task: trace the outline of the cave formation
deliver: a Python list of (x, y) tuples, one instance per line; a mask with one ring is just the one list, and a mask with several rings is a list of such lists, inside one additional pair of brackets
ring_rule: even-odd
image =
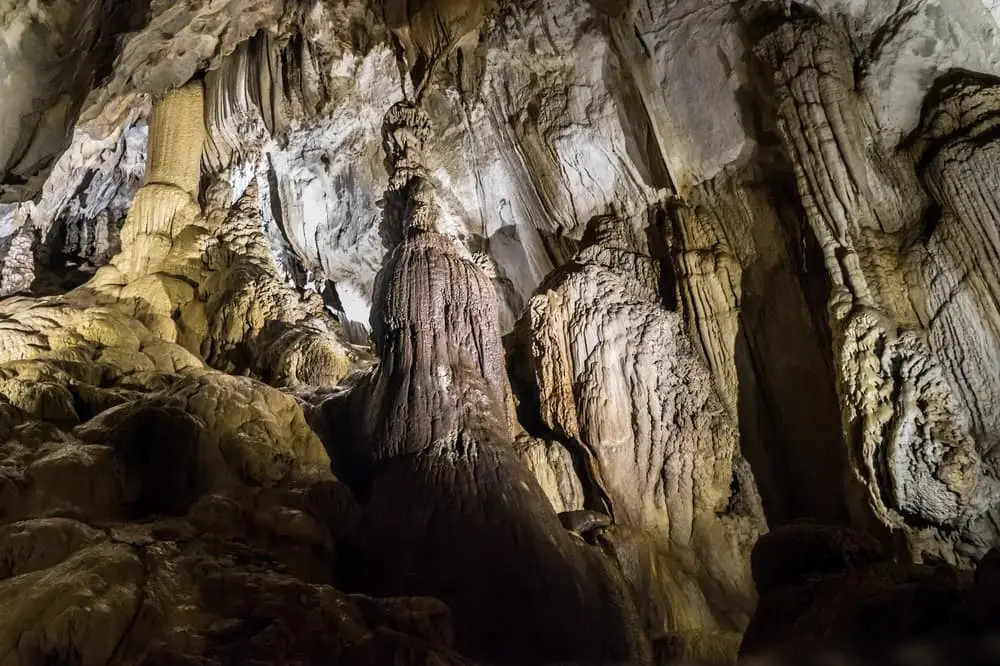
[(190, 0), (0, 1), (0, 663), (4, 666), (220, 666), (232, 664), (609, 664), (857, 663), (996, 663), (1000, 586), (1000, 5), (994, 0)]

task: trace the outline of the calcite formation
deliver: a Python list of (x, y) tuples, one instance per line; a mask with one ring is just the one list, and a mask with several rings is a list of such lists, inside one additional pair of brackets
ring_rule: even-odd
[(1000, 8), (994, 0), (495, 0), (204, 0), (0, 2), (0, 664), (631, 664), (807, 660), (820, 651), (875, 662), (923, 647), (942, 657), (989, 659), (987, 637), (995, 633), (1000, 498)]
[(814, 16), (784, 23), (764, 38), (757, 49), (773, 69), (780, 127), (793, 164), (805, 214), (822, 249), (832, 288), (829, 305), (849, 467), (857, 487), (852, 509), (859, 524), (871, 519), (904, 538), (918, 559), (923, 553), (955, 562), (982, 555), (987, 544), (982, 518), (997, 501), (996, 473), (981, 461), (988, 445), (975, 439), (968, 406), (956, 399), (956, 385), (948, 381), (938, 350), (923, 341), (923, 331), (942, 325), (919, 292), (926, 290), (918, 279), (908, 283), (889, 262), (921, 262), (925, 249), (918, 245), (900, 250), (901, 237), (916, 225), (924, 192), (915, 189), (914, 170), (895, 155), (886, 155), (868, 134), (872, 123), (863, 112), (864, 99), (856, 95), (850, 56), (842, 35)]
[[(670, 580), (647, 581), (648, 572), (630, 570), (637, 597), (660, 607), (647, 618), (657, 636), (679, 631), (740, 630), (751, 612), (753, 591), (744, 555), (766, 525), (753, 476), (739, 451), (735, 423), (713, 383), (711, 375), (688, 337), (680, 313), (664, 309), (658, 290), (662, 266), (642, 251), (623, 220), (607, 217), (594, 219), (584, 249), (540, 287), (519, 327), (518, 349), (528, 354), (514, 361), (524, 375), (519, 394), (538, 396), (530, 419), (573, 450), (582, 462), (589, 494), (578, 507), (608, 512), (617, 527), (631, 529), (649, 538), (654, 571)], [(633, 559), (634, 540), (628, 537), (615, 547), (626, 562)], [(673, 563), (684, 562), (681, 573)]]
[(362, 504), (362, 576), (381, 593), (430, 595), (444, 599), (457, 614), (458, 645), (470, 656), (512, 663), (647, 663), (649, 648), (635, 620), (636, 612), (618, 575), (600, 552), (564, 530), (539, 484), (514, 452), (511, 393), (506, 374), (492, 286), (480, 267), (443, 233), (434, 188), (423, 173), (420, 157), (430, 127), (420, 109), (404, 103), (391, 107), (384, 123), (391, 172), (383, 231), (389, 252), (375, 290), (372, 330), (380, 361), (352, 432), (357, 433), (353, 480)]

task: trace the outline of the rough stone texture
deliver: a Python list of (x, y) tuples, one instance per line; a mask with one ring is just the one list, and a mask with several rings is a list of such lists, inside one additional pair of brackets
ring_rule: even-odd
[(886, 153), (870, 134), (876, 125), (867, 115), (865, 98), (857, 94), (855, 59), (842, 32), (815, 16), (806, 15), (784, 23), (761, 39), (757, 53), (772, 67), (778, 108), (778, 122), (788, 154), (793, 163), (806, 218), (821, 246), (832, 287), (829, 304), (848, 463), (855, 484), (847, 499), (856, 523), (878, 530), (869, 520), (903, 536), (912, 557), (932, 556), (959, 563), (983, 555), (993, 538), (984, 515), (997, 503), (996, 473), (982, 458), (993, 440), (970, 417), (977, 401), (963, 400), (952, 378), (960, 373), (950, 344), (935, 345), (953, 324), (928, 307), (933, 304), (935, 274), (913, 270), (912, 266), (939, 261), (936, 244), (913, 242), (914, 235), (925, 233), (940, 238), (936, 228), (921, 232), (919, 215), (930, 214), (902, 155)]
[(281, 280), (263, 235), (256, 202), (256, 185), (252, 180), (236, 204), (231, 204), (232, 188), (222, 179), (208, 189), (204, 213), (197, 199), (204, 129), (202, 83), (194, 83), (167, 97), (155, 110), (150, 125), (151, 140), (145, 181), (138, 191), (121, 232), (122, 250), (82, 288), (125, 305), (135, 317), (166, 340), (179, 343), (217, 368), (232, 372), (250, 372), (284, 387), (307, 382), (336, 384), (364, 355), (363, 350), (353, 348), (338, 336), (340, 329), (324, 312), (318, 298), (304, 299)]
[(0, 114), (0, 201), (7, 203), (29, 198), (39, 191), (54, 161), (68, 146), (81, 104), (98, 79), (108, 74), (116, 54), (114, 42), (117, 35), (138, 25), (145, 19), (143, 8), (117, 1), (82, 3), (67, 2), (39, 3), (6, 0), (0, 6), (4, 47), (0, 52), (3, 73)]
[[(921, 154), (918, 168), (933, 197), (942, 208), (942, 215), (929, 243), (930, 257), (927, 266), (929, 312), (935, 323), (931, 330), (935, 347), (941, 351), (945, 368), (963, 403), (969, 406), (970, 425), (975, 433), (995, 433), (998, 423), (996, 385), (984, 375), (995, 362), (998, 313), (996, 307), (997, 277), (994, 258), (998, 247), (995, 222), (1000, 208), (1000, 189), (995, 166), (1000, 156), (1000, 141), (997, 137), (1000, 120), (1000, 79), (956, 70), (939, 78), (924, 105), (924, 116), (916, 136), (915, 152)], [(953, 278), (958, 266), (968, 266), (963, 282)]]
[(569, 450), (558, 442), (529, 436), (523, 433), (514, 443), (515, 449), (524, 463), (538, 480), (554, 509), (560, 513), (582, 510), (585, 505), (585, 493), (580, 476), (577, 472), (575, 462)]
[[(276, 659), (336, 659), (341, 663), (428, 663), (466, 663), (450, 652), (448, 609), (435, 600), (356, 598), (333, 590), (335, 551), (333, 534), (350, 533), (351, 494), (330, 475), (322, 445), (306, 427), (301, 411), (292, 399), (254, 381), (204, 372), (192, 376), (158, 375), (166, 390), (116, 397), (125, 401), (76, 427), (61, 425), (56, 413), (35, 416), (5, 401), (3, 459), (3, 536), (0, 556), (5, 619), (0, 628), (0, 654), (4, 663), (188, 663), (170, 655), (202, 655), (201, 664), (270, 663)], [(73, 381), (49, 387), (86, 395), (85, 388), (114, 394), (116, 385), (103, 387)], [(139, 379), (126, 376), (114, 384), (124, 387)]]
[[(995, 0), (542, 0), (67, 2), (0, 1), (0, 295), (1, 583), (18, 619), (0, 622), (1, 661), (16, 663), (259, 663), (276, 662), (419, 663), (506, 662), (732, 660), (759, 592), (743, 653), (849, 646), (860, 657), (911, 639), (970, 640), (994, 630), (990, 554), (997, 545), (1000, 336), (997, 295), (1000, 31)], [(830, 525), (809, 527), (779, 528), (805, 516)], [(767, 523), (778, 531), (749, 552)], [(840, 539), (848, 523), (868, 536)]]
[(381, 364), (368, 381), (370, 390), (350, 429), (358, 435), (351, 479), (363, 506), (360, 574), (374, 589), (393, 594), (429, 594), (444, 599), (456, 613), (458, 643), (469, 655), (511, 663), (647, 663), (650, 654), (619, 573), (600, 551), (565, 531), (539, 485), (515, 453), (513, 445), (513, 406), (506, 374), (492, 287), (485, 273), (444, 234), (434, 189), (425, 177), (421, 158), (430, 129), (420, 108), (398, 103), (386, 115), (384, 132), (391, 174), (382, 232), (389, 252), (375, 290), (372, 329)]
[(645, 619), (654, 638), (681, 630), (741, 630), (753, 608), (753, 593), (747, 568), (749, 550), (765, 522), (753, 479), (739, 451), (735, 424), (687, 334), (681, 316), (664, 308), (658, 290), (663, 265), (639, 251), (621, 219), (594, 219), (583, 249), (566, 268), (553, 274), (529, 302), (525, 318), (519, 323), (514, 366), (521, 375), (518, 394), (537, 396), (530, 407), (521, 402), (529, 423), (538, 423), (581, 460), (587, 493), (583, 506), (609, 513), (617, 525), (633, 529), (635, 535), (612, 541), (620, 559), (631, 562), (637, 557), (647, 564), (626, 572), (638, 600), (659, 597)]
[[(194, 287), (170, 291), (171, 277), (156, 271), (189, 267), (191, 220), (202, 218), (197, 201), (201, 114), (200, 83), (171, 96), (157, 108), (151, 128), (155, 146), (142, 197), (132, 209), (117, 259), (90, 283), (59, 297), (9, 299), (2, 304), (0, 503), (3, 621), (0, 625), (0, 662), (14, 664), (71, 663), (268, 663), (278, 659), (335, 660), (344, 663), (466, 663), (449, 648), (453, 641), (448, 608), (436, 600), (354, 598), (329, 586), (337, 576), (335, 538), (350, 538), (357, 526), (357, 509), (349, 490), (330, 473), (328, 456), (294, 398), (248, 377), (234, 377), (207, 368), (202, 359), (176, 344), (171, 309), (194, 297)], [(225, 249), (236, 243), (223, 233), (215, 241)], [(108, 273), (121, 276), (125, 285), (116, 288)]]
[[(202, 361), (170, 342), (138, 342), (144, 327), (113, 309), (36, 307), (36, 315), (61, 325), (33, 346), (4, 345), (0, 458), (0, 590), (6, 606), (0, 629), (0, 654), (4, 663), (183, 663), (201, 654), (203, 664), (260, 663), (296, 658), (311, 663), (333, 658), (343, 663), (466, 663), (452, 652), (447, 607), (433, 600), (353, 598), (330, 587), (336, 576), (336, 540), (356, 530), (357, 511), (349, 490), (332, 477), (326, 452), (293, 398), (250, 378), (230, 376), (204, 368)], [(10, 300), (5, 305), (5, 324), (39, 322), (27, 316), (17, 319)], [(76, 312), (80, 324), (74, 336), (58, 335)]]

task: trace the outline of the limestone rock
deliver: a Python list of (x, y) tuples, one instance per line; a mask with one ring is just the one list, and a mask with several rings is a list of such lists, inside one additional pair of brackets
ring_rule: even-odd
[(702, 659), (732, 662), (749, 619), (743, 654), (793, 660), (828, 647), (873, 660), (925, 640), (941, 657), (956, 640), (975, 652), (995, 629), (994, 550), (997, 546), (1000, 336), (996, 286), (1000, 35), (996, 0), (496, 0), (348, 0), (0, 1), (0, 598), (0, 662), (21, 664), (436, 663), (644, 663)]
[[(927, 196), (914, 180), (915, 172), (902, 155), (889, 153), (873, 138), (876, 126), (856, 81), (858, 61), (841, 31), (812, 13), (802, 12), (799, 18), (785, 22), (761, 39), (756, 51), (773, 70), (779, 127), (794, 168), (805, 216), (822, 248), (831, 285), (829, 303), (843, 424), (853, 485), (848, 502), (856, 524), (902, 534), (912, 557), (920, 560), (922, 554), (958, 563), (983, 554), (992, 540), (984, 517), (997, 503), (995, 471), (982, 460), (991, 440), (971, 417), (977, 401), (960, 399), (959, 386), (968, 394), (968, 384), (957, 365), (944, 336), (955, 320), (939, 318), (938, 274), (914, 271), (911, 266), (940, 264), (940, 236), (928, 244), (913, 243)], [(940, 117), (927, 120), (929, 141), (950, 124)]]
[[(944, 368), (962, 403), (968, 405), (968, 416), (973, 432), (995, 432), (994, 384), (981, 373), (991, 365), (996, 332), (994, 238), (992, 228), (998, 208), (998, 189), (994, 177), (999, 144), (994, 135), (1000, 119), (998, 113), (1000, 82), (997, 78), (952, 71), (939, 77), (925, 102), (922, 121), (915, 136), (913, 149), (920, 154), (919, 170), (932, 195), (942, 209), (941, 218), (928, 242), (929, 255), (925, 269), (929, 286), (928, 310), (932, 319), (931, 334), (934, 346), (940, 351)], [(968, 271), (962, 283), (948, 276), (958, 270)], [(978, 359), (974, 365), (956, 357), (960, 348), (964, 357)]]
[[(660, 266), (654, 259), (634, 251), (627, 225), (619, 219), (596, 219), (589, 244), (566, 269), (555, 274), (529, 303), (527, 316), (519, 323), (522, 374), (519, 394), (537, 396), (537, 420), (586, 461), (584, 487), (592, 491), (583, 506), (608, 510), (616, 522), (649, 536), (656, 550), (690, 562), (697, 570), (686, 569), (683, 584), (703, 588), (688, 613), (704, 618), (716, 616), (723, 627), (738, 629), (753, 607), (749, 572), (740, 568), (764, 521), (751, 475), (738, 477), (741, 456), (733, 422), (677, 313), (664, 309), (659, 294)], [(680, 597), (664, 599), (661, 603), (676, 609), (688, 606)], [(670, 593), (670, 589), (648, 590), (640, 585), (636, 595)], [(648, 618), (657, 634), (673, 623), (656, 624), (661, 618)]]
[[(3, 431), (0, 451), (1, 592), (8, 605), (0, 630), (0, 654), (11, 663), (35, 664), (54, 659), (73, 659), (81, 663), (165, 663), (201, 655), (206, 663), (232, 663), (250, 658), (279, 659), (294, 655), (312, 664), (336, 654), (343, 663), (383, 663), (387, 659), (467, 663), (451, 651), (448, 611), (440, 602), (351, 598), (333, 589), (337, 539), (355, 533), (358, 518), (351, 493), (330, 474), (327, 454), (293, 398), (252, 379), (176, 364), (167, 343), (149, 355), (120, 345), (123, 336), (103, 338), (108, 346), (96, 360), (85, 355), (89, 341), (83, 337), (71, 362), (38, 349), (39, 360), (6, 362), (3, 366)], [(126, 352), (149, 363), (148, 368), (124, 372)]]
[(531, 437), (525, 434), (518, 437), (515, 443), (515, 449), (523, 462), (539, 482), (554, 509), (559, 513), (582, 509), (585, 504), (585, 492), (572, 455), (568, 449), (559, 442)]
[(3, 295), (7, 296), (29, 291), (35, 278), (34, 261), (34, 240), (31, 233), (25, 226), (10, 239), (10, 244), (7, 250), (2, 270), (0, 270), (0, 283)]
[(392, 168), (383, 235), (390, 251), (376, 288), (372, 330), (380, 359), (363, 412), (353, 418), (358, 438), (353, 486), (361, 489), (363, 573), (366, 583), (386, 593), (429, 594), (443, 598), (456, 613), (458, 644), (472, 656), (522, 662), (645, 663), (650, 657), (621, 582), (602, 555), (564, 530), (537, 481), (513, 451), (512, 406), (491, 285), (470, 258), (463, 257), (443, 231), (434, 189), (424, 177), (419, 158), (430, 133), (426, 118), (418, 107), (397, 104), (386, 115), (386, 150)]
[[(913, 545), (915, 552), (935, 553), (933, 526), (945, 530), (945, 548), (951, 547), (954, 530), (967, 529), (969, 521), (982, 515), (999, 500), (995, 472), (983, 462), (944, 374), (923, 342), (911, 332), (899, 333), (876, 312), (861, 312), (854, 315), (846, 330), (841, 362), (847, 411), (845, 429), (860, 432), (861, 446), (848, 451), (859, 485), (867, 489), (871, 510), (890, 528), (903, 528), (916, 543), (928, 538), (931, 543)], [(977, 548), (983, 548), (984, 533), (967, 537)], [(925, 525), (932, 527), (928, 535), (921, 534)]]
[(352, 598), (334, 590), (335, 539), (354, 534), (357, 519), (352, 496), (330, 473), (327, 455), (293, 398), (249, 378), (232, 377), (198, 367), (162, 372), (156, 382), (151, 371), (121, 373), (121, 363), (49, 360), (5, 362), (3, 433), (0, 448), (0, 590), (8, 605), (0, 629), (0, 654), (11, 663), (35, 664), (54, 659), (73, 659), (81, 663), (172, 663), (157, 660), (203, 655), (206, 663), (232, 663), (249, 657), (275, 659), (297, 654), (311, 664), (335, 654), (345, 663), (382, 663), (386, 659), (467, 663), (451, 651), (448, 611), (440, 602)]

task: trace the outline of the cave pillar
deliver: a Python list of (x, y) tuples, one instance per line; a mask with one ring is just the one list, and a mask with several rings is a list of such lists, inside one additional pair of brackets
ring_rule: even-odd
[(149, 146), (146, 177), (143, 185), (138, 191), (121, 232), (121, 251), (112, 261), (127, 282), (161, 270), (164, 262), (173, 251), (183, 231), (194, 225), (201, 212), (198, 202), (201, 154), (205, 135), (202, 83), (194, 82), (171, 92), (154, 108), (149, 125)]
[(202, 148), (205, 138), (203, 87), (200, 82), (194, 82), (169, 93), (154, 108), (149, 121), (149, 138), (145, 184), (161, 184), (175, 187), (186, 193), (192, 198), (197, 198), (199, 192), (200, 170)]
[(760, 41), (755, 52), (772, 68), (779, 125), (794, 171), (805, 218), (822, 247), (832, 287), (830, 310), (844, 439), (847, 450), (849, 503), (854, 521), (891, 542), (905, 554), (918, 560), (927, 555), (959, 563), (987, 547), (974, 525), (996, 498), (996, 484), (969, 426), (968, 409), (957, 397), (936, 352), (927, 343), (925, 329), (904, 327), (920, 318), (907, 314), (913, 294), (887, 286), (903, 272), (881, 266), (888, 254), (879, 244), (898, 254), (898, 240), (891, 236), (911, 224), (912, 200), (922, 198), (909, 194), (895, 164), (878, 152), (866, 99), (856, 90), (852, 52), (842, 35), (819, 18), (813, 16), (786, 21)]
[[(493, 287), (488, 275), (482, 270), (482, 258), (471, 255), (439, 228), (441, 214), (433, 185), (422, 165), (424, 145), (430, 134), (429, 120), (419, 108), (399, 103), (387, 112), (383, 133), (390, 166), (390, 183), (385, 196), (386, 206), (382, 229), (383, 241), (389, 252), (386, 265), (376, 286), (371, 326), (379, 356), (393, 362), (394, 354), (404, 353), (420, 363), (424, 353), (441, 383), (449, 385), (460, 380), (454, 373), (473, 372), (482, 376), (503, 419), (505, 432), (514, 434), (517, 422), (512, 393), (508, 379)], [(403, 351), (395, 334), (400, 323), (405, 321), (415, 331), (426, 333), (429, 349)], [(442, 406), (442, 415), (453, 412), (457, 405)], [(388, 428), (407, 429), (408, 423), (387, 424)], [(439, 425), (448, 428), (445, 418)]]
[(200, 163), (205, 134), (202, 83), (197, 81), (169, 92), (156, 104), (150, 117), (146, 173), (143, 185), (137, 191), (120, 233), (121, 249), (107, 265), (101, 267), (86, 287), (100, 302), (117, 302), (131, 307), (131, 315), (139, 319), (160, 338), (173, 342), (178, 340), (178, 331), (173, 316), (179, 307), (192, 301), (203, 278), (202, 257), (208, 238), (199, 201)]
[(459, 647), (468, 655), (509, 663), (646, 663), (650, 648), (638, 625), (637, 613), (620, 574), (601, 551), (565, 530), (538, 482), (517, 455), (512, 435), (515, 420), (492, 284), (479, 261), (443, 232), (433, 181), (422, 165), (421, 151), (431, 131), (427, 116), (417, 107), (400, 102), (386, 114), (383, 131), (390, 175), (381, 230), (388, 253), (376, 281), (371, 319), (373, 337), (380, 361), (358, 414), (358, 451), (352, 452), (352, 483), (366, 507), (362, 532), (363, 570), (359, 575), (381, 594), (431, 595), (444, 599), (456, 614)]

